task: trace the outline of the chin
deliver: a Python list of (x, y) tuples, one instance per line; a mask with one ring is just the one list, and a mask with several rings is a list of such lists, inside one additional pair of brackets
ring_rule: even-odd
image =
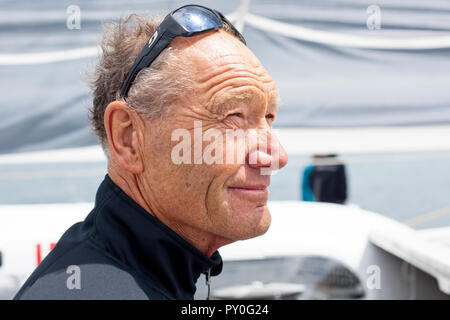
[(263, 215), (258, 226), (257, 231), (255, 237), (258, 236), (265, 234), (268, 230), (271, 224), (271, 215), (266, 205), (263, 208)]
[(271, 216), (267, 206), (255, 208), (252, 212), (240, 213), (247, 219), (243, 219), (239, 224), (235, 226), (234, 231), (235, 240), (245, 240), (257, 237), (262, 235), (266, 233), (270, 226), (271, 222)]

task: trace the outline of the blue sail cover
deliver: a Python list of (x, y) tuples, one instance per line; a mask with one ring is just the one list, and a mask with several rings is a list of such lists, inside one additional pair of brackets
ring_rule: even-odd
[[(282, 101), (277, 122), (277, 127), (347, 127), (450, 124), (450, 46), (445, 45), (419, 49), (401, 49), (369, 48), (328, 43), (311, 38), (303, 39), (301, 34), (292, 36), (270, 31), (270, 23), (264, 28), (245, 22), (243, 33), (249, 46), (278, 83)], [(72, 11), (67, 11), (74, 1), (51, 0), (29, 1), (1, 1), (0, 20), (0, 153), (7, 153), (84, 146), (98, 144), (87, 122), (87, 111), (91, 104), (91, 96), (83, 80), (84, 75), (95, 67), (97, 59), (94, 55), (61, 61), (42, 62), (40, 54), (46, 53), (51, 57), (55, 52), (93, 47), (99, 44), (102, 23), (117, 20), (128, 13), (163, 14), (190, 1), (76, 1), (80, 11), (80, 29), (69, 29), (67, 23)], [(450, 2), (434, 0), (422, 1), (379, 1), (378, 29), (370, 30), (366, 23), (375, 21), (367, 9), (374, 1), (348, 0), (320, 0), (298, 1), (252, 0), (247, 8), (250, 14), (309, 30), (330, 32), (337, 35), (352, 35), (365, 38), (410, 39), (450, 36)], [(195, 1), (229, 14), (239, 9), (242, 1)], [(21, 62), (19, 54), (36, 54), (36, 61)]]

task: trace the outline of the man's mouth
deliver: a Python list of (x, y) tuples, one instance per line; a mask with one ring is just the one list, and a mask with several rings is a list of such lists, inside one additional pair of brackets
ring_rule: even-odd
[(258, 185), (244, 185), (228, 187), (229, 190), (236, 196), (240, 198), (244, 198), (253, 201), (261, 201), (265, 202), (268, 200), (269, 194), (268, 185), (260, 184)]

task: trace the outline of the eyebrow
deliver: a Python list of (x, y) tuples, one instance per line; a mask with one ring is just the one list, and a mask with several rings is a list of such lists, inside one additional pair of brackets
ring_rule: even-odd
[[(231, 109), (234, 103), (242, 103), (250, 100), (255, 98), (255, 94), (247, 92), (237, 94), (226, 94), (225, 96), (221, 97), (212, 103), (210, 111), (216, 114), (222, 114), (226, 111)], [(268, 105), (268, 109), (273, 109), (276, 113), (281, 102), (278, 92), (276, 92), (269, 101)]]
[(216, 114), (220, 114), (224, 113), (224, 111), (231, 109), (232, 103), (242, 103), (246, 101), (250, 100), (254, 98), (254, 94), (247, 92), (243, 92), (245, 93), (235, 94), (226, 94), (223, 96), (218, 98), (217, 101), (213, 101), (210, 111)]

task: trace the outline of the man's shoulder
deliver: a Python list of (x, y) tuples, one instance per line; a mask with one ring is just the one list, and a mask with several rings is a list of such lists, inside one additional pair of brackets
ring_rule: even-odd
[(130, 299), (134, 300), (167, 299), (167, 297), (151, 286), (145, 283), (123, 264), (104, 253), (96, 249), (87, 241), (86, 243), (78, 244), (64, 254), (59, 254), (55, 258), (43, 261), (43, 264), (39, 266), (22, 287), (14, 299), (23, 300), (45, 300), (49, 299), (66, 300), (99, 300), (106, 299), (121, 300)]
[(35, 270), (22, 287), (14, 299), (34, 300), (47, 299), (168, 299), (142, 282), (125, 264), (108, 254), (107, 250), (97, 245), (89, 233), (81, 232), (82, 223), (73, 226), (64, 234), (55, 247)]
[(88, 263), (84, 264), (71, 264), (64, 268), (57, 269), (50, 272), (44, 273), (33, 282), (23, 287), (15, 299), (26, 300), (67, 299), (71, 300), (100, 299), (136, 299), (141, 300), (149, 298), (133, 276), (127, 271), (115, 265), (106, 263)]

